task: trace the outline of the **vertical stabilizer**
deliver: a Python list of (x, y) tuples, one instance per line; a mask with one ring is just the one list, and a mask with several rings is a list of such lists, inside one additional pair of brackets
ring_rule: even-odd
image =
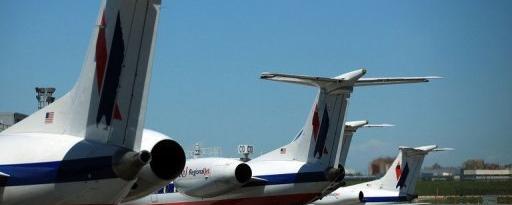
[(261, 156), (253, 160), (296, 160), (315, 164), (319, 164), (324, 167), (333, 167), (338, 168), (342, 160), (343, 146), (341, 136), (345, 129), (344, 122), (350, 96), (355, 86), (364, 86), (394, 84), (428, 82), (431, 77), (411, 77), (389, 78), (362, 78), (366, 73), (366, 69), (359, 69), (333, 78), (283, 74), (269, 73), (263, 73), (260, 78), (264, 79), (316, 87), (318, 87), (319, 92), (303, 127), (299, 132), (296, 138), (289, 144)]
[(151, 75), (151, 63), (160, 4), (160, 0), (110, 0), (102, 3), (96, 25), (93, 31), (87, 55), (78, 81), (70, 92), (50, 105), (40, 110), (1, 134), (26, 133), (46, 133), (63, 134), (81, 137), (99, 142), (117, 145), (137, 150), (139, 149), (147, 101), (149, 82)]
[(348, 106), (348, 100), (353, 89), (354, 82), (365, 74), (367, 70), (361, 69), (343, 75), (338, 78), (326, 78), (303, 76), (297, 76), (282, 74), (272, 74), (264, 73), (260, 78), (270, 80), (294, 83), (318, 87), (319, 92), (303, 128), (293, 142), (258, 158), (258, 160), (294, 160), (323, 165), (321, 167), (338, 167), (340, 144), (341, 135), (344, 131), (345, 114)]
[(355, 133), (358, 129), (363, 127), (368, 128), (374, 128), (391, 127), (395, 125), (391, 124), (368, 124), (368, 120), (363, 120), (359, 121), (350, 121), (345, 123), (345, 130), (343, 134), (342, 143), (341, 154), (339, 164), (344, 165), (346, 161), (351, 143), (352, 138)]
[(421, 169), (425, 156), (429, 153), (433, 151), (437, 151), (452, 150), (450, 149), (441, 149), (436, 145), (427, 145), (429, 146), (415, 147), (417, 148), (403, 147), (399, 147), (399, 154), (383, 177), (377, 180), (369, 182), (375, 184), (383, 189), (390, 190), (394, 190), (399, 191), (401, 196), (414, 196), (417, 179), (419, 178)]

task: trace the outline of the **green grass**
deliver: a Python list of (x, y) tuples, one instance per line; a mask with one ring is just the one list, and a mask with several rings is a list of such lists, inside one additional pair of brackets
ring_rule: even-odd
[(498, 197), (497, 202), (499, 204), (512, 204), (512, 197)]
[(416, 191), (418, 195), (424, 195), (431, 196), (435, 195), (442, 196), (452, 196), (481, 195), (512, 195), (512, 181), (423, 181), (419, 180), (417, 184)]
[[(476, 196), (467, 196), (463, 197), (446, 197), (434, 199), (424, 199), (418, 201), (422, 203), (443, 204), (482, 204), (483, 202), (482, 197)], [(501, 196), (497, 198), (497, 203), (500, 204), (512, 204), (512, 197), (501, 197)]]

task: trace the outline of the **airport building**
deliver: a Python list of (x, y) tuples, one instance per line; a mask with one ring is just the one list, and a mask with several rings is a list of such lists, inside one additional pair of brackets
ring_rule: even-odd
[[(38, 102), (38, 109), (41, 109), (46, 106), (54, 102), (55, 98), (51, 95), (53, 95), (56, 89), (52, 87), (37, 87), (35, 88), (36, 94), (36, 98)], [(28, 115), (22, 113), (14, 112), (0, 112), (0, 132), (17, 123), (27, 117)]]
[(466, 180), (511, 180), (512, 178), (512, 169), (500, 169), (496, 170), (482, 169), (478, 169), (474, 170), (463, 170), (463, 179)]
[(512, 169), (465, 169), (453, 167), (449, 167), (435, 168), (427, 167), (422, 170), (421, 176), (422, 180), (432, 181), (447, 180), (482, 180), (486, 181), (493, 180), (491, 181), (508, 180), (512, 180)]
[(462, 169), (457, 167), (438, 167), (432, 166), (434, 167), (426, 167), (422, 169), (421, 176), (422, 180), (433, 181), (437, 181), (456, 180), (460, 180), (460, 177)]
[(21, 113), (13, 112), (0, 112), (0, 132), (4, 130), (27, 117), (27, 115)]
[(390, 157), (379, 157), (381, 158), (374, 159), (370, 164), (368, 170), (368, 175), (371, 176), (381, 176), (385, 174), (386, 172), (390, 167), (394, 160), (394, 158)]

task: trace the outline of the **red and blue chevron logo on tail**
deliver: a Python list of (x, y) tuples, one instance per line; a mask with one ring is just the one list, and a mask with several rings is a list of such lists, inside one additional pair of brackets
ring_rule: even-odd
[(398, 182), (397, 183), (396, 188), (400, 187), (400, 189), (407, 186), (405, 184), (409, 171), (408, 163), (406, 163), (404, 169), (402, 170), (400, 170), (400, 164), (399, 162), (395, 170)]
[(395, 168), (395, 174), (398, 181), (401, 175), (401, 169), (400, 162), (398, 162), (397, 166)]
[(313, 128), (313, 132), (312, 135), (315, 141), (316, 142), (315, 147), (313, 154), (315, 158), (319, 159), (324, 155), (322, 154), (327, 154), (328, 152), (325, 146), (327, 134), (329, 127), (329, 116), (327, 110), (327, 106), (325, 106), (321, 122), (319, 121), (318, 110), (318, 106), (315, 106), (315, 108), (312, 123)]
[(101, 22), (101, 26), (99, 30), (96, 46), (95, 61), (96, 59), (96, 77), (98, 89), (100, 96), (100, 101), (96, 118), (96, 122), (98, 125), (102, 118), (105, 117), (106, 125), (111, 126), (111, 119), (122, 120), (122, 116), (120, 111), (118, 102), (116, 100), (117, 94), (117, 90), (119, 86), (120, 77), (123, 66), (125, 49), (119, 13), (118, 12), (116, 21), (113, 39), (111, 45), (110, 54), (107, 53), (106, 38), (105, 32), (106, 26), (105, 16), (103, 15)]

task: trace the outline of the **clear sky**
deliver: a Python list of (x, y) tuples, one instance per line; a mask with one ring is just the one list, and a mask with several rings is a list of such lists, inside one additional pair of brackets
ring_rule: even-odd
[[(429, 1), (353, 1), (261, 0), (255, 1), (163, 0), (147, 116), (146, 126), (172, 136), (189, 150), (196, 141), (206, 146), (222, 146), (224, 155), (236, 157), (236, 145), (244, 143), (254, 144), (257, 153), (267, 152), (289, 142), (302, 126), (316, 94), (313, 88), (260, 80), (259, 73), (266, 71), (324, 76), (333, 76), (362, 67), (368, 68), (367, 77), (440, 75), (446, 78), (425, 84), (357, 88), (352, 96), (347, 119), (396, 124), (393, 128), (360, 130), (356, 135), (346, 165), (366, 173), (369, 160), (379, 156), (395, 156), (399, 145), (415, 146), (433, 144), (457, 148), (451, 153), (434, 153), (426, 159), (426, 166), (438, 162), (442, 165), (460, 165), (465, 159), (478, 158), (497, 163), (512, 163), (512, 35), (512, 1), (433, 0)], [(36, 105), (34, 86), (57, 86), (57, 96), (61, 96), (71, 88), (78, 76), (98, 11), (99, 2), (87, 0), (77, 1), (26, 1), (2, 0), (0, 4), (0, 83), (2, 89), (0, 111), (34, 112)]]

